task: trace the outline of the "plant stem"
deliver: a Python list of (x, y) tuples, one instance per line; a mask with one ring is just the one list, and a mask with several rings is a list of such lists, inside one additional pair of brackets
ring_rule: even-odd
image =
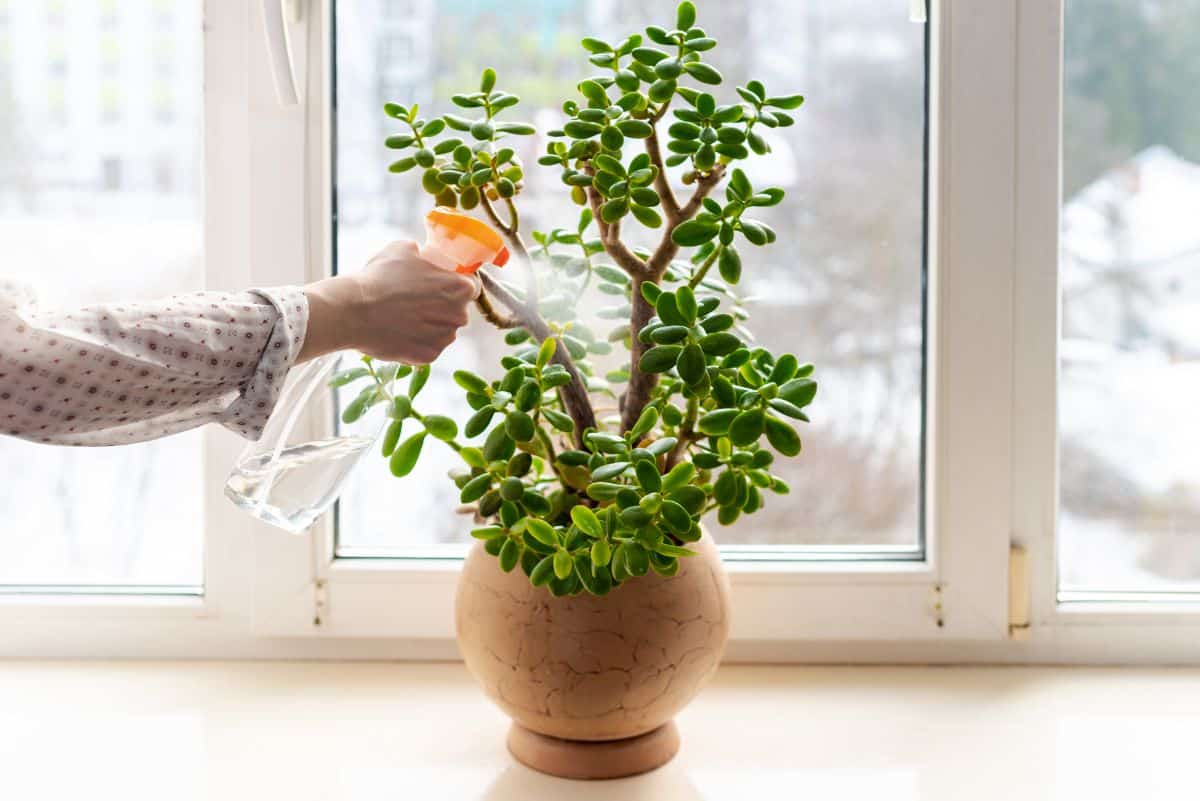
[[(451, 440), (440, 440), (443, 442), (457, 453), (461, 452), (463, 446), (452, 438)], [(409, 417), (415, 419), (423, 424), (424, 416), (419, 413), (410, 407)]]
[(512, 315), (505, 315), (495, 308), (486, 294), (481, 291), (480, 295), (476, 298), (475, 303), (481, 314), (485, 319), (499, 329), (510, 329), (519, 327), (519, 323)]
[(673, 229), (679, 224), (695, 216), (703, 200), (721, 180), (724, 174), (724, 166), (718, 165), (714, 170), (698, 179), (697, 186), (690, 199), (680, 211), (676, 222), (668, 225), (658, 246), (645, 263), (644, 275), (634, 277), (631, 320), (631, 333), (632, 341), (629, 385), (622, 399), (622, 431), (628, 431), (636, 422), (649, 400), (657, 381), (657, 374), (642, 373), (638, 367), (641, 357), (649, 347), (638, 340), (637, 333), (654, 316), (654, 310), (641, 294), (641, 284), (647, 281), (658, 284), (672, 261), (678, 253), (679, 247), (672, 238)]
[(656, 279), (638, 276), (633, 279), (631, 294), (632, 307), (630, 325), (631, 349), (629, 379), (626, 391), (621, 399), (621, 432), (630, 430), (641, 414), (657, 382), (658, 377), (656, 373), (643, 372), (639, 367), (640, 360), (650, 346), (640, 340), (638, 333), (651, 319), (655, 313), (655, 309), (645, 298), (641, 290), (642, 284), (647, 281), (658, 283)]
[(724, 248), (722, 244), (713, 249), (713, 251), (704, 261), (689, 281), (689, 287), (695, 289), (702, 281), (712, 265), (719, 257)]
[(699, 399), (693, 395), (688, 401), (685, 417), (679, 428), (676, 445), (667, 456), (666, 467), (668, 471), (677, 464), (682, 456), (686, 451), (691, 442), (695, 440), (694, 428), (698, 416), (699, 404)]
[[(596, 420), (584, 379), (568, 353), (567, 348), (560, 345), (555, 350), (553, 361), (563, 366), (571, 377), (571, 382), (559, 388), (559, 394), (565, 410), (575, 424), (574, 440), (577, 446), (582, 447), (584, 431), (597, 428)], [(488, 273), (481, 270), (478, 274), (486, 290), (508, 308), (518, 322), (539, 344), (553, 334), (548, 325), (536, 310), (523, 303)]]

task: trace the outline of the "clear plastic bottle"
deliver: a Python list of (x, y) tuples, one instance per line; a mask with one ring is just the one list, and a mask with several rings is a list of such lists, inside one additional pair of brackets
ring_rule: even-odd
[[(332, 420), (338, 405), (328, 381), (341, 369), (359, 365), (357, 354), (339, 353), (319, 357), (292, 371), (259, 441), (250, 444), (240, 456), (227, 481), (224, 493), (235, 505), (258, 518), (297, 534), (307, 530), (337, 499), (351, 472), (376, 442), (387, 421), (380, 405), (342, 432), (322, 437), (320, 420)], [(419, 254), (440, 268), (473, 274), (485, 261), (501, 267), (509, 258), (501, 236), (485, 224), (460, 212), (438, 207), (425, 217), (427, 239)]]

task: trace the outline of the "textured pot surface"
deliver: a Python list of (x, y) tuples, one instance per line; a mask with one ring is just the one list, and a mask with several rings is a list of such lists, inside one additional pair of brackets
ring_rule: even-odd
[(506, 575), (479, 542), (473, 547), (463, 567), (456, 598), (456, 626), (459, 647), (466, 664), (490, 698), (523, 727), (548, 736), (578, 740), (609, 740), (642, 735), (670, 721), (692, 698), (717, 667), (728, 636), (730, 621), (728, 580), (712, 538), (707, 535), (691, 546), (698, 554), (680, 560), (680, 572), (668, 579), (653, 573), (631, 579), (603, 598), (586, 594), (556, 598), (544, 587), (533, 587), (519, 568)]

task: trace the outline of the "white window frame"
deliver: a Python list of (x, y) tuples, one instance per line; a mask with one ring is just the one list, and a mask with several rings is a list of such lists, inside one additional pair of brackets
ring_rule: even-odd
[[(908, 641), (997, 640), (1007, 635), (1007, 568), (1010, 464), (1007, 420), (1010, 413), (1006, 371), (994, 367), (1012, 363), (1012, 312), (1010, 303), (995, 303), (996, 298), (1011, 298), (1011, 223), (996, 225), (998, 214), (1011, 216), (1012, 108), (978, 103), (978, 96), (1012, 97), (1012, 72), (955, 67), (963, 62), (1012, 64), (1013, 36), (973, 37), (979, 26), (1003, 29), (1003, 5), (981, 4), (955, 28), (934, 22), (932, 64), (930, 171), (929, 301), (926, 517), (926, 560), (918, 562), (858, 561), (727, 561), (733, 587), (735, 655), (823, 641)], [(453, 595), (458, 563), (443, 559), (352, 559), (335, 557), (333, 523), (326, 518), (305, 537), (275, 541), (271, 568), (259, 571), (257, 625), (271, 636), (337, 638), (404, 638), (439, 643), (452, 655)], [(310, 233), (319, 275), (329, 274), (331, 127), (327, 102), (330, 49), (328, 30), (331, 5), (323, 2), (321, 15), (310, 20), (308, 174), (321, 177), (310, 205)], [(1008, 203), (975, 189), (988, 184), (1008, 186)], [(294, 571), (274, 569), (280, 563), (309, 566), (307, 581), (297, 581)], [(780, 615), (780, 609), (814, 611)], [(949, 264), (959, 265), (951, 281)], [(995, 454), (980, 461), (976, 453)]]
[[(735, 617), (730, 656), (736, 659), (825, 661), (1200, 662), (1200, 611), (1194, 604), (1059, 604), (1055, 569), (1056, 481), (1057, 278), (1063, 0), (935, 0), (931, 31), (926, 468), (925, 562), (731, 562)], [(332, 522), (327, 518), (305, 536), (289, 535), (248, 518), (225, 500), (220, 489), (242, 442), (216, 428), (205, 434), (205, 593), (202, 598), (0, 595), (0, 656), (408, 658), (453, 658), (452, 607), (457, 564), (446, 560), (334, 559)], [(329, 2), (205, 0), (205, 261), (209, 287), (302, 283), (329, 274), (331, 121), (327, 110)], [(262, 11), (275, 3), (304, 12), (286, 24), (293, 37), (287, 59), (305, 104), (281, 106), (274, 79), (281, 68), (265, 45)], [(1009, 548), (1014, 541), (1028, 549), (1032, 566), (1032, 620), (1022, 642), (1009, 639)]]

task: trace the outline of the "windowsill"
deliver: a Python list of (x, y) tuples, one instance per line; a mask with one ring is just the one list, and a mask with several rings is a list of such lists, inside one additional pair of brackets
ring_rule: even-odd
[(652, 774), (615, 783), (576, 784), (541, 776), (515, 764), (504, 751), (505, 718), (480, 695), (460, 664), (302, 663), (83, 663), (10, 662), (0, 665), (0, 761), (9, 795), (62, 798), (118, 795), (123, 799), (285, 798), (290, 799), (386, 797), (489, 801), (610, 798), (701, 801), (763, 797), (915, 799), (1176, 799), (1194, 784), (1191, 735), (1200, 716), (1200, 670), (1083, 668), (727, 667), (679, 720), (684, 746), (677, 760)]

